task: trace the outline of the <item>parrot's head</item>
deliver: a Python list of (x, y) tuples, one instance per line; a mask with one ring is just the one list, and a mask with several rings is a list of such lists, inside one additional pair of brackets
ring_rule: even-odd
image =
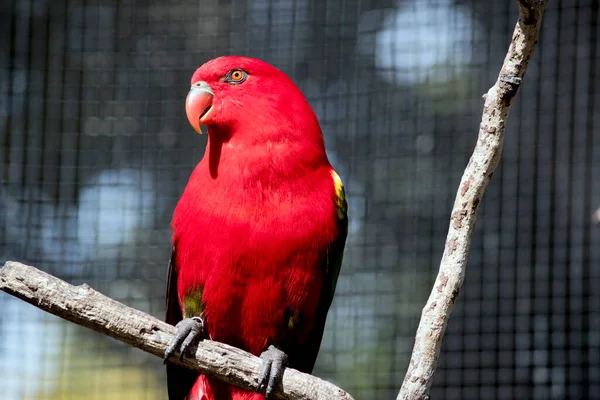
[(201, 133), (200, 125), (206, 125), (209, 129), (209, 135), (213, 131), (229, 135), (252, 136), (246, 138), (256, 142), (272, 140), (276, 132), (307, 133), (314, 140), (322, 140), (322, 135), (315, 115), (303, 94), (287, 75), (278, 69), (263, 61), (247, 57), (231, 56), (223, 56), (209, 61), (196, 70), (191, 79), (191, 88), (186, 100), (186, 113), (190, 123), (197, 132)]

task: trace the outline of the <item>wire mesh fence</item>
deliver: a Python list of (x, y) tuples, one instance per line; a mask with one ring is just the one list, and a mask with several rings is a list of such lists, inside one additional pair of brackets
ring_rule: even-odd
[[(260, 57), (288, 73), (305, 93), (321, 122), (330, 158), (345, 182), (350, 210), (350, 230), (342, 272), (314, 373), (343, 387), (359, 399), (395, 399), (408, 362), (418, 320), (440, 261), (454, 193), (475, 142), (484, 93), (495, 80), (516, 20), (517, 6), (510, 1), (436, 0), (210, 0), (198, 1), (14, 0), (0, 3), (0, 259), (27, 262), (77, 284), (84, 281), (111, 297), (162, 318), (167, 264), (170, 251), (169, 218), (192, 170), (203, 154), (206, 137), (193, 134), (182, 107), (192, 72), (205, 61), (224, 53)], [(600, 227), (594, 224), (592, 214), (600, 205), (600, 115), (598, 2), (594, 0), (549, 1), (538, 46), (510, 118), (502, 161), (484, 199), (463, 289), (448, 328), (432, 393), (435, 399), (600, 399), (600, 293)], [(164, 370), (160, 360), (54, 318), (5, 295), (0, 295), (0, 391), (2, 399), (161, 399), (166, 397)]]

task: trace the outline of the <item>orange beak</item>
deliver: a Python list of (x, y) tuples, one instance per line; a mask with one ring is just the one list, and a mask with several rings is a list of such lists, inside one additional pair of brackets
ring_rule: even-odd
[(202, 80), (192, 85), (186, 99), (186, 112), (189, 122), (196, 132), (201, 133), (200, 125), (205, 124), (205, 125), (210, 123), (210, 114), (212, 110), (214, 93), (208, 84)]

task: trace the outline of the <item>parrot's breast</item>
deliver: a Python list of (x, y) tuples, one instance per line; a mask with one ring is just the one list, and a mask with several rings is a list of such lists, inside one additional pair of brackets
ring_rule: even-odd
[(276, 187), (243, 185), (196, 176), (191, 179), (175, 211), (173, 222), (179, 300), (184, 316), (203, 315), (211, 339), (237, 346), (258, 355), (272, 342), (304, 342), (312, 327), (324, 284), (328, 249), (338, 236), (338, 213), (335, 181), (329, 165), (309, 172), (303, 179), (295, 179)]

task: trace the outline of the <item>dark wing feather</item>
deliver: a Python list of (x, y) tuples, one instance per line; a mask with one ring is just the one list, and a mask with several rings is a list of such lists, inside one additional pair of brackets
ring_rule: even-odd
[[(199, 374), (189, 369), (176, 366), (171, 364), (167, 364), (167, 383), (169, 400), (183, 400), (186, 398), (198, 377)], [(176, 325), (183, 318), (178, 298), (177, 281), (177, 276), (175, 268), (175, 246), (173, 246), (168, 268), (168, 272), (166, 296), (166, 322), (172, 325)]]
[(174, 267), (175, 259), (175, 246), (173, 246), (171, 256), (169, 261), (168, 270), (166, 294), (166, 312), (165, 321), (172, 325), (176, 325), (182, 318), (181, 309), (179, 305), (177, 289), (177, 275)]

